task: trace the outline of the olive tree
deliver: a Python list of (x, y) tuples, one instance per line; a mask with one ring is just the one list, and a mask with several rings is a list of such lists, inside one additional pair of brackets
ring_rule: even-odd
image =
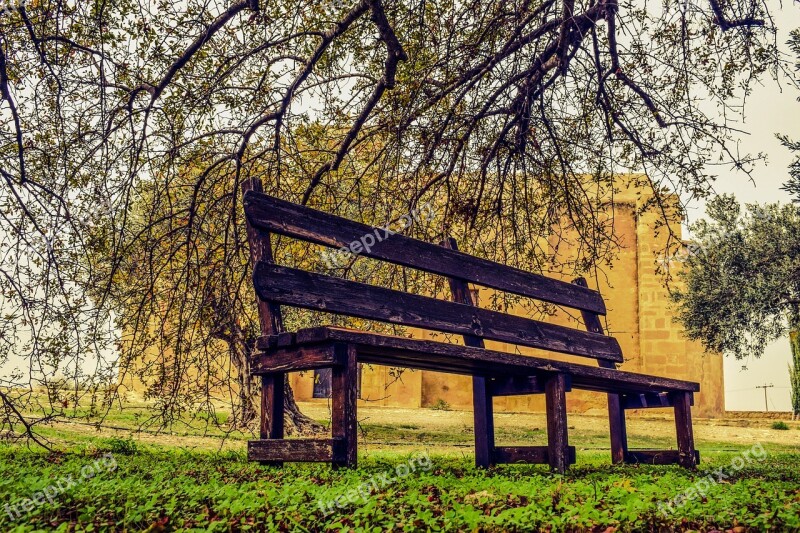
[(701, 341), (709, 351), (731, 354), (737, 358), (763, 355), (767, 343), (789, 335), (794, 364), (790, 367), (795, 415), (800, 413), (796, 387), (800, 365), (799, 335), (800, 331), (800, 208), (794, 204), (746, 205), (743, 209), (733, 197), (725, 195), (714, 199), (708, 206), (708, 220), (701, 220), (691, 227), (694, 240), (685, 257), (685, 267), (681, 274), (686, 287), (673, 292), (681, 321), (689, 338)]

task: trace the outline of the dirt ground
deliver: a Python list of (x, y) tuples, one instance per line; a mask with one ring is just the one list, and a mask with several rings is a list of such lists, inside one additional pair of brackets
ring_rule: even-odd
[[(359, 445), (362, 452), (375, 452), (389, 448), (398, 451), (405, 445), (412, 447), (424, 446), (433, 452), (450, 453), (460, 450), (464, 453), (471, 453), (471, 443), (472, 415), (470, 411), (395, 408), (374, 406), (359, 406), (358, 420), (363, 427), (381, 426), (395, 429), (387, 442), (371, 431), (361, 435), (367, 439)], [(694, 419), (695, 439), (697, 446), (723, 451), (730, 445), (748, 446), (757, 443), (796, 447), (800, 453), (800, 422), (786, 421), (789, 430), (771, 429), (774, 419), (746, 418)], [(196, 435), (191, 432), (133, 432), (128, 428), (97, 428), (81, 422), (53, 422), (47, 426), (58, 434), (51, 442), (64, 444), (77, 443), (88, 437), (132, 437), (144, 444), (176, 446), (198, 450), (241, 450), (245, 448), (245, 440), (256, 437), (235, 432), (228, 438)], [(675, 431), (671, 411), (665, 410), (628, 413), (628, 436), (632, 447), (648, 447), (636, 445), (636, 438), (660, 439), (674, 439)], [(591, 444), (589, 436), (605, 435), (609, 425), (604, 415), (571, 413), (569, 417), (570, 439), (579, 448), (583, 439), (585, 450), (598, 445), (596, 437)], [(495, 412), (495, 426), (500, 432), (504, 429), (546, 430), (546, 422), (544, 413), (515, 413)], [(318, 420), (330, 419), (329, 407), (323, 402), (299, 402), (301, 411)], [(448, 435), (460, 435), (459, 443), (428, 440), (423, 432), (438, 432), (445, 435), (445, 441)], [(404, 439), (404, 425), (424, 434), (418, 439)]]
[[(770, 427), (775, 419), (700, 419), (694, 418), (695, 442), (735, 443), (745, 444), (758, 442), (800, 447), (800, 422), (785, 421), (791, 430), (775, 430)], [(409, 424), (431, 429), (456, 430), (472, 426), (472, 411), (444, 411), (429, 409), (412, 409), (364, 406), (359, 408), (359, 419), (361, 423), (394, 425)], [(637, 435), (652, 437), (671, 437), (676, 433), (671, 410), (663, 409), (658, 415), (637, 413), (628, 413), (628, 438), (635, 439)], [(545, 413), (495, 413), (495, 427), (546, 428)], [(608, 426), (607, 418), (599, 415), (569, 414), (569, 427), (577, 433), (605, 431)], [(317, 419), (329, 417), (329, 409), (325, 404), (301, 402), (300, 406), (302, 411)]]

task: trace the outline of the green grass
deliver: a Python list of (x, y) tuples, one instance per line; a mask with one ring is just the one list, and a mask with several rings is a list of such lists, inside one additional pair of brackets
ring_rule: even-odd
[[(17, 444), (0, 443), (0, 531), (385, 531), (608, 531), (726, 531), (800, 531), (800, 456), (796, 445), (769, 443), (770, 427), (772, 421), (721, 421), (721, 426), (742, 426), (742, 431), (760, 431), (733, 442), (697, 440), (703, 462), (696, 473), (672, 466), (609, 465), (608, 434), (602, 420), (570, 430), (570, 441), (578, 447), (578, 463), (564, 476), (551, 474), (545, 466), (507, 465), (482, 471), (472, 465), (472, 428), (453, 415), (431, 423), (425, 412), (398, 422), (380, 420), (379, 411), (366, 411), (360, 428), (362, 440), (358, 470), (333, 470), (327, 465), (288, 464), (281, 469), (249, 463), (243, 453), (248, 435), (185, 420), (161, 434), (132, 432), (149, 414), (143, 406), (129, 406), (110, 412), (104, 424), (122, 429), (98, 433), (78, 407), (69, 423), (39, 426), (40, 433), (50, 439), (61, 452), (52, 454)], [(546, 443), (546, 428), (535, 422), (528, 426), (499, 424), (496, 441), (505, 445)], [(18, 505), (70, 475), (79, 482), (26, 512)], [(631, 428), (632, 447), (665, 449), (674, 448), (674, 439)], [(751, 459), (741, 468), (734, 467), (763, 431), (765, 454), (763, 460)], [(379, 480), (415, 459), (415, 471), (384, 486)], [(673, 503), (693, 487), (702, 489), (682, 505)], [(707, 476), (717, 477), (720, 468), (728, 477), (711, 484)], [(421, 453), (429, 454), (428, 469), (418, 460)], [(82, 469), (93, 468), (94, 476), (84, 480)], [(228, 416), (222, 411), (215, 416), (222, 423)], [(374, 479), (377, 489), (365, 492)]]
[[(383, 474), (395, 475), (397, 465), (405, 465), (425, 449), (410, 453), (368, 453), (357, 470), (333, 470), (325, 465), (290, 464), (281, 469), (248, 463), (241, 452), (218, 453), (194, 452), (153, 445), (132, 445), (123, 439), (98, 439), (64, 454), (49, 455), (19, 446), (0, 445), (0, 499), (13, 505), (71, 474), (79, 483), (13, 521), (4, 510), (0, 515), (0, 531), (59, 530), (63, 531), (118, 530), (276, 531), (403, 530), (459, 531), (468, 530), (503, 531), (602, 531), (611, 526), (619, 531), (722, 530), (739, 525), (755, 530), (800, 531), (800, 457), (769, 448), (763, 461), (754, 460), (735, 472), (731, 465), (741, 452), (712, 453), (705, 457), (701, 468), (693, 473), (677, 467), (609, 466), (606, 452), (583, 452), (577, 465), (565, 476), (551, 475), (544, 467), (507, 465), (484, 471), (474, 469), (468, 456), (432, 455), (429, 463), (415, 462), (416, 471), (391, 483), (354, 502), (345, 502)], [(669, 515), (659, 510), (666, 503), (721, 467), (731, 476), (722, 483), (710, 483), (703, 496), (691, 500)], [(94, 477), (83, 481), (80, 470), (99, 461), (104, 465)], [(112, 452), (115, 469), (109, 469), (104, 454)]]

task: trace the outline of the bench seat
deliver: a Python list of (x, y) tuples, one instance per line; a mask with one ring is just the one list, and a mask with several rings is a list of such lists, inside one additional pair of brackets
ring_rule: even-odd
[(373, 333), (337, 327), (313, 327), (290, 333), (261, 337), (258, 346), (260, 352), (253, 361), (252, 374), (262, 374), (287, 371), (286, 366), (277, 362), (284, 359), (294, 362), (293, 370), (307, 370), (335, 364), (333, 350), (327, 350), (331, 359), (319, 358), (310, 361), (311, 368), (303, 368), (303, 358), (298, 356), (298, 348), (314, 346), (321, 347), (335, 343), (355, 345), (359, 362), (390, 366), (490, 377), (519, 376), (534, 376), (545, 373), (559, 372), (571, 376), (572, 388), (602, 392), (630, 393), (697, 392), (700, 388), (698, 383), (584, 365), (455, 344)]

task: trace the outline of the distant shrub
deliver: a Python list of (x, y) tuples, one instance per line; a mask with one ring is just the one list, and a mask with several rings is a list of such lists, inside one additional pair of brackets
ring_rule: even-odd
[(112, 437), (103, 441), (102, 448), (114, 454), (125, 455), (134, 455), (137, 451), (137, 446), (135, 441), (130, 438), (123, 439), (123, 438)]
[(431, 409), (435, 410), (450, 411), (451, 407), (449, 403), (444, 400), (440, 398), (431, 406)]
[(777, 430), (788, 430), (790, 429), (788, 425), (785, 422), (781, 421), (777, 421), (772, 424), (772, 429)]

